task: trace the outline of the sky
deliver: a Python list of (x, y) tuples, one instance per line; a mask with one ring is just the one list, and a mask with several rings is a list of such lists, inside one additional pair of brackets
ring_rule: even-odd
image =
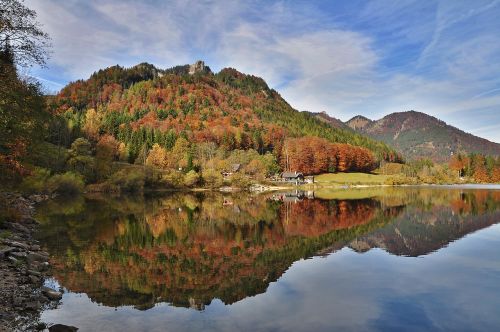
[(46, 68), (33, 68), (30, 74), (38, 78), (49, 91), (57, 91), (70, 81), (87, 78), (96, 70), (118, 64), (127, 67), (143, 62), (149, 62), (162, 69), (203, 60), (215, 72), (225, 67), (233, 67), (242, 72), (262, 77), (294, 107), (300, 111), (325, 112), (344, 121), (359, 114), (376, 120), (390, 113), (411, 110), (427, 113), (463, 130), (500, 143), (500, 0), (410, 0), (266, 1), (150, 0), (143, 1), (121, 0), (26, 0), (25, 4), (37, 12), (39, 21), (52, 40), (52, 53)]

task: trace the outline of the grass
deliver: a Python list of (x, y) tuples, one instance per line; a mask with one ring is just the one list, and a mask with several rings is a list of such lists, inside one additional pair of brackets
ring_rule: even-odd
[(0, 239), (5, 239), (11, 236), (11, 232), (7, 230), (0, 230)]
[(375, 185), (384, 184), (387, 179), (391, 177), (390, 175), (370, 174), (366, 173), (327, 173), (315, 176), (315, 184), (320, 186), (325, 185), (337, 184), (344, 185)]

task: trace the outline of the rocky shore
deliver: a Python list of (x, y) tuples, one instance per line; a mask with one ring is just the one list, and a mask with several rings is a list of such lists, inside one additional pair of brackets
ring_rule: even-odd
[[(5, 213), (3, 219), (0, 223), (0, 331), (41, 331), (45, 330), (58, 331), (59, 326), (55, 325), (49, 327), (40, 321), (40, 314), (44, 307), (56, 307), (62, 296), (62, 291), (49, 288), (43, 285), (46, 277), (50, 276), (49, 254), (41, 249), (40, 243), (33, 238), (39, 224), (33, 217), (35, 209), (35, 204), (50, 197), (43, 195), (34, 195), (27, 197), (14, 193), (0, 193), (1, 208)], [(60, 331), (70, 331), (73, 329), (64, 329)]]

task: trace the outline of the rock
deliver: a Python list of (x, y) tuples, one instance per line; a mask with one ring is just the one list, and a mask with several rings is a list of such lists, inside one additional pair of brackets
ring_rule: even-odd
[(62, 293), (48, 287), (45, 287), (45, 286), (41, 288), (42, 293), (50, 299), (53, 300), (60, 300), (62, 297)]
[(41, 249), (39, 245), (32, 245), (30, 248), (30, 250), (35, 251), (39, 251)]
[(40, 278), (36, 276), (32, 275), (29, 276), (31, 282), (35, 284), (41, 283), (40, 282)]
[(30, 301), (25, 304), (25, 308), (29, 310), (36, 310), (40, 308), (40, 303), (37, 301)]
[(35, 271), (47, 271), (50, 266), (51, 265), (47, 262), (29, 262), (29, 266), (30, 270)]
[(77, 327), (60, 324), (56, 324), (49, 327), (49, 332), (74, 332), (78, 330), (78, 328)]
[(24, 259), (26, 259), (27, 255), (25, 252), (15, 251), (13, 251), (8, 254), (10, 255), (8, 256), (13, 257), (19, 260)]
[(29, 252), (29, 255), (28, 253), (27, 257), (28, 262), (45, 262), (48, 260), (48, 256), (41, 254), (41, 252)]
[(205, 66), (205, 65), (204, 61), (198, 60), (200, 61), (196, 61), (196, 63), (190, 65), (189, 68), (189, 72), (187, 72), (191, 75), (201, 72), (210, 72), (210, 71), (209, 67)]
[(13, 305), (16, 306), (20, 306), (22, 303), (24, 299), (20, 297), (14, 296), (12, 300)]
[(8, 254), (12, 251), (16, 249), (12, 247), (6, 247), (1, 249), (0, 250), (0, 258), (2, 258), (8, 255)]
[(30, 275), (38, 277), (41, 277), (41, 273), (37, 271), (31, 270), (27, 270), (27, 274)]
[(18, 223), (10, 223), (11, 228), (20, 232), (26, 233), (30, 233), (30, 230), (26, 227)]
[(45, 323), (41, 322), (40, 322), (36, 325), (35, 329), (36, 327), (36, 330), (41, 331), (46, 329), (47, 327), (47, 325)]
[(8, 260), (13, 264), (18, 264), (19, 262), (17, 259), (11, 256), (8, 256)]
[(25, 250), (29, 250), (29, 246), (26, 244), (20, 242), (14, 241), (8, 241), (7, 244), (14, 247), (20, 248)]
[(28, 199), (36, 203), (39, 203), (45, 200), (49, 199), (49, 195), (34, 194), (30, 196), (29, 195)]

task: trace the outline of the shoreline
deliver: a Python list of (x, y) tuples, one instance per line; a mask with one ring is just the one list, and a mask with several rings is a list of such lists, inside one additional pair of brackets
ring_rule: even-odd
[(45, 330), (56, 331), (58, 326), (48, 327), (40, 321), (40, 314), (45, 308), (56, 307), (62, 297), (62, 292), (44, 286), (45, 279), (50, 276), (49, 254), (42, 249), (39, 242), (35, 237), (39, 224), (33, 217), (35, 213), (35, 205), (40, 202), (52, 198), (47, 195), (33, 195), (26, 197), (17, 193), (1, 192), (0, 197), (7, 205), (8, 209), (13, 212), (11, 217), (7, 216), (0, 226), (0, 331), (40, 331)]
[[(375, 188), (421, 187), (450, 188), (477, 189), (500, 189), (500, 184), (479, 184), (475, 183), (459, 184), (429, 184), (425, 183), (417, 184), (342, 184), (338, 183), (326, 184), (310, 184), (296, 185), (292, 184), (288, 185), (278, 185), (260, 184), (256, 183), (247, 188), (225, 186), (213, 188), (205, 187), (183, 188), (165, 188), (147, 189), (142, 191), (134, 192), (140, 194), (175, 193), (184, 192), (188, 193), (205, 192), (220, 192), (225, 193), (246, 191), (253, 193), (261, 193), (277, 191), (292, 190), (312, 191), (326, 189), (345, 190), (352, 189)], [(96, 194), (109, 194), (109, 192), (103, 191), (85, 191), (81, 194), (87, 195)], [(113, 192), (116, 196), (131, 194), (128, 192)]]

